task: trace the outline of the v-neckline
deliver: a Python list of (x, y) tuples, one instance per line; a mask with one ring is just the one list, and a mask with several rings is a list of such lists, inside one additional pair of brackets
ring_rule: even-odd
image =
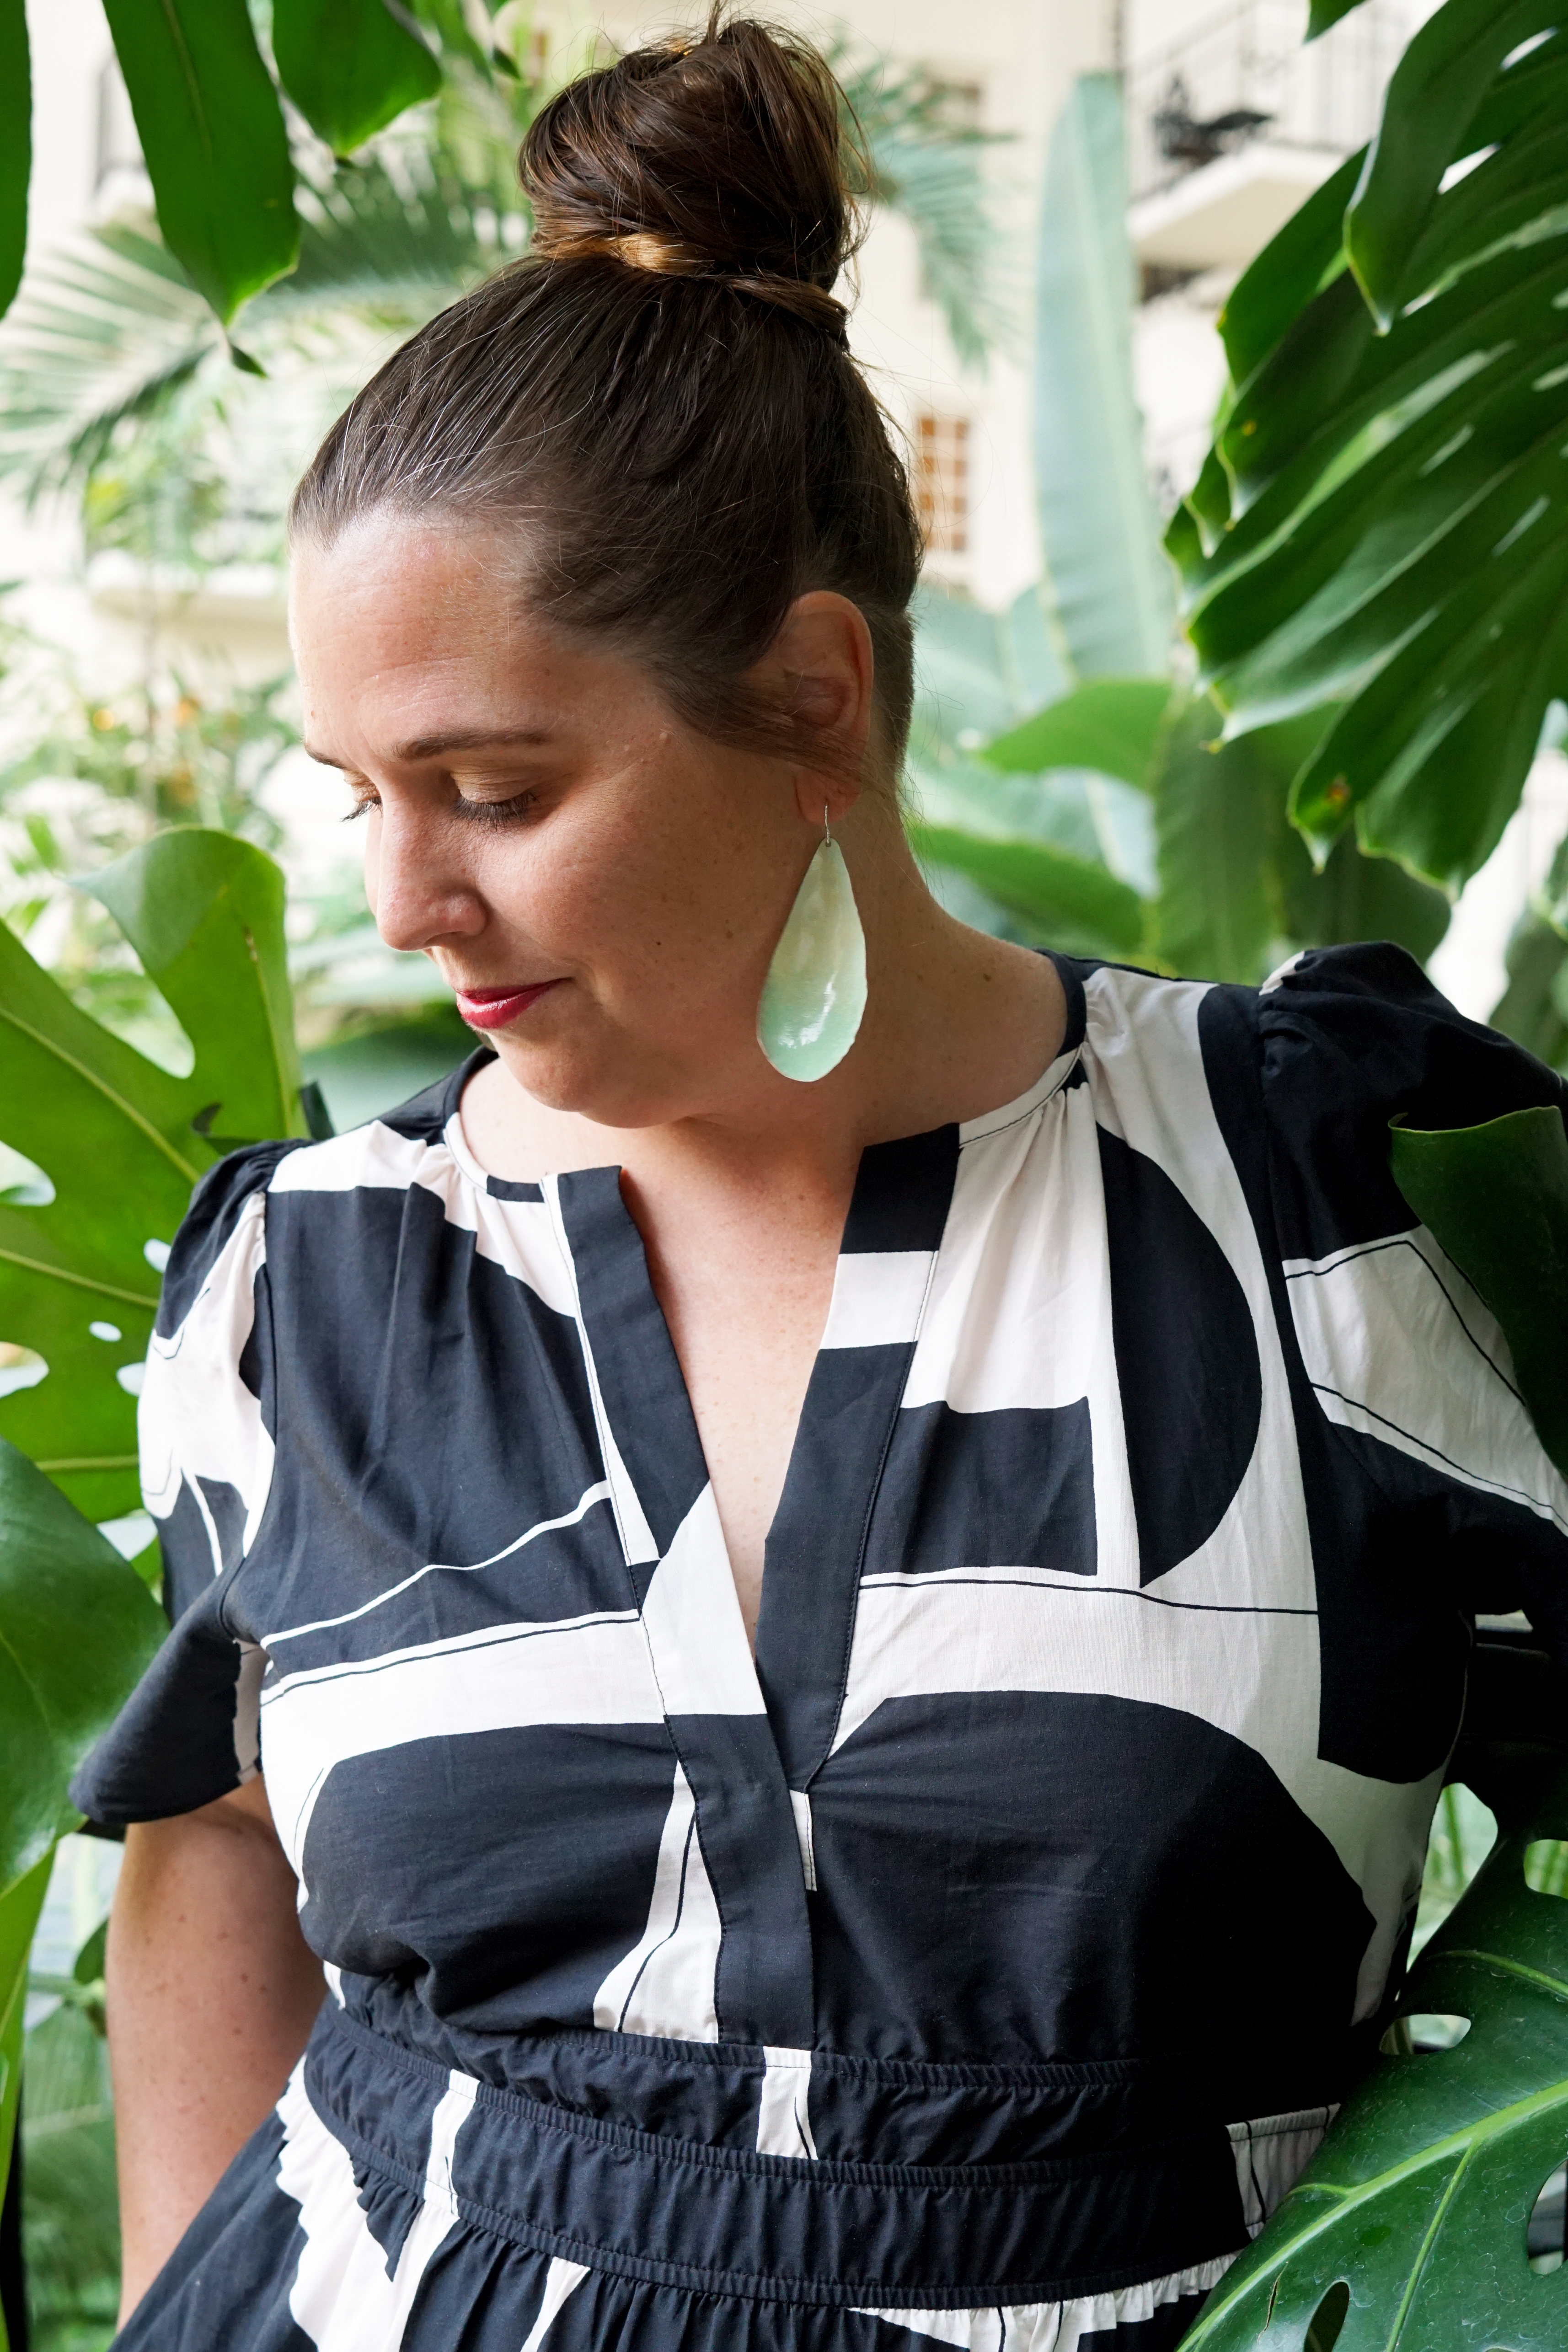
[[(871, 1511), (918, 1330), (919, 1315), (900, 1336), (833, 1335), (846, 1258), (926, 1256), (934, 1272), (962, 1146), (1031, 1117), (1066, 1081), (1082, 1046), (1086, 1010), (1082, 979), (1066, 960), (1047, 950), (1064, 989), (1068, 1019), (1056, 1055), (1028, 1088), (995, 1110), (862, 1149), (837, 1253), (833, 1292), (815, 1352), (768, 1535), (755, 1647), (749, 1638), (716, 1507), (714, 1535), (725, 1557), (725, 1622), (715, 1647), (724, 1659), (722, 1681), (732, 1702), (739, 1686), (769, 1718), (791, 1786), (801, 1788), (831, 1748)], [(495, 1049), (482, 1046), (453, 1076), (444, 1105), (444, 1138), (463, 1175), (493, 1200), (553, 1200), (564, 1225), (570, 1200), (588, 1211), (582, 1249), (563, 1231), (600, 1389), (612, 1488), (628, 1486), (637, 1508), (616, 1512), (640, 1603), (693, 1498), (713, 1486), (694, 1405), (653, 1275), (644, 1237), (624, 1197), (620, 1162), (545, 1175), (536, 1185), (494, 1177), (476, 1160), (461, 1126), (461, 1094)], [(836, 1490), (836, 1526), (854, 1539), (830, 1576), (802, 1522), (821, 1517), (810, 1506), (825, 1485)], [(632, 1389), (621, 1375), (634, 1363), (641, 1376)], [(847, 1442), (846, 1419), (857, 1423), (856, 1441)]]

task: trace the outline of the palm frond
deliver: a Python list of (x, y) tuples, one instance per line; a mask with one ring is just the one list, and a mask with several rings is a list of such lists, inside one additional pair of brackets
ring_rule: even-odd
[(162, 413), (224, 340), (210, 310), (147, 225), (127, 217), (49, 257), (24, 290), (0, 338), (0, 473), (13, 475), (29, 506), (47, 492), (81, 488), (104, 457), (120, 423)]
[(303, 222), (298, 268), (256, 299), (245, 315), (245, 333), (264, 332), (273, 323), (345, 309), (379, 319), (425, 318), (519, 249), (526, 231), (515, 186), (509, 215), (497, 203), (498, 188), (488, 176), (476, 184), (445, 151), (410, 145), (338, 170), (328, 182), (301, 187), (298, 202)]
[(968, 119), (968, 95), (922, 68), (901, 68), (875, 60), (852, 64), (842, 50), (830, 52), (852, 117), (862, 139), (869, 167), (868, 198), (904, 217), (915, 236), (925, 291), (942, 313), (957, 358), (965, 365), (982, 365), (992, 350), (1009, 339), (1014, 306), (998, 267), (1004, 244), (996, 215), (997, 193), (985, 165), (988, 152), (1006, 142), (1006, 134), (983, 131)]

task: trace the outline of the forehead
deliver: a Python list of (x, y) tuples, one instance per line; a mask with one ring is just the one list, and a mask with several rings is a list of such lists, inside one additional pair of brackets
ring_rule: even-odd
[(292, 551), (289, 627), (300, 667), (339, 659), (357, 647), (364, 656), (428, 653), (447, 657), (465, 651), (482, 657), (538, 630), (525, 611), (518, 551), (499, 532), (457, 522), (433, 524), (377, 512), (354, 522), (327, 547), (306, 539)]
[(289, 622), (306, 709), (308, 738), (350, 765), (398, 741), (486, 726), (559, 728), (644, 698), (650, 683), (617, 656), (573, 642), (528, 606), (521, 554), (515, 536), (458, 522), (440, 525), (375, 514), (357, 522), (326, 548), (305, 541), (294, 551)]

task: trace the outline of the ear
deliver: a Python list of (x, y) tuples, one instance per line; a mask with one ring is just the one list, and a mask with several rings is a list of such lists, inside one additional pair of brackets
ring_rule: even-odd
[(747, 682), (782, 714), (790, 727), (797, 796), (802, 817), (815, 826), (840, 818), (859, 796), (873, 712), (874, 660), (869, 630), (862, 612), (852, 601), (831, 591), (813, 591), (794, 601), (768, 652), (748, 675)]

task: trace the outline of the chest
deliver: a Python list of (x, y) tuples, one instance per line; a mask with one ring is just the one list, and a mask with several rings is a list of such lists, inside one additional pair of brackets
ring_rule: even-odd
[(678, 1202), (642, 1210), (639, 1219), (647, 1248), (650, 1276), (675, 1351), (707, 1470), (748, 1640), (755, 1643), (769, 1528), (774, 1521), (833, 1294), (845, 1203), (825, 1199), (769, 1202), (766, 1200), (719, 1202), (692, 1215)]

